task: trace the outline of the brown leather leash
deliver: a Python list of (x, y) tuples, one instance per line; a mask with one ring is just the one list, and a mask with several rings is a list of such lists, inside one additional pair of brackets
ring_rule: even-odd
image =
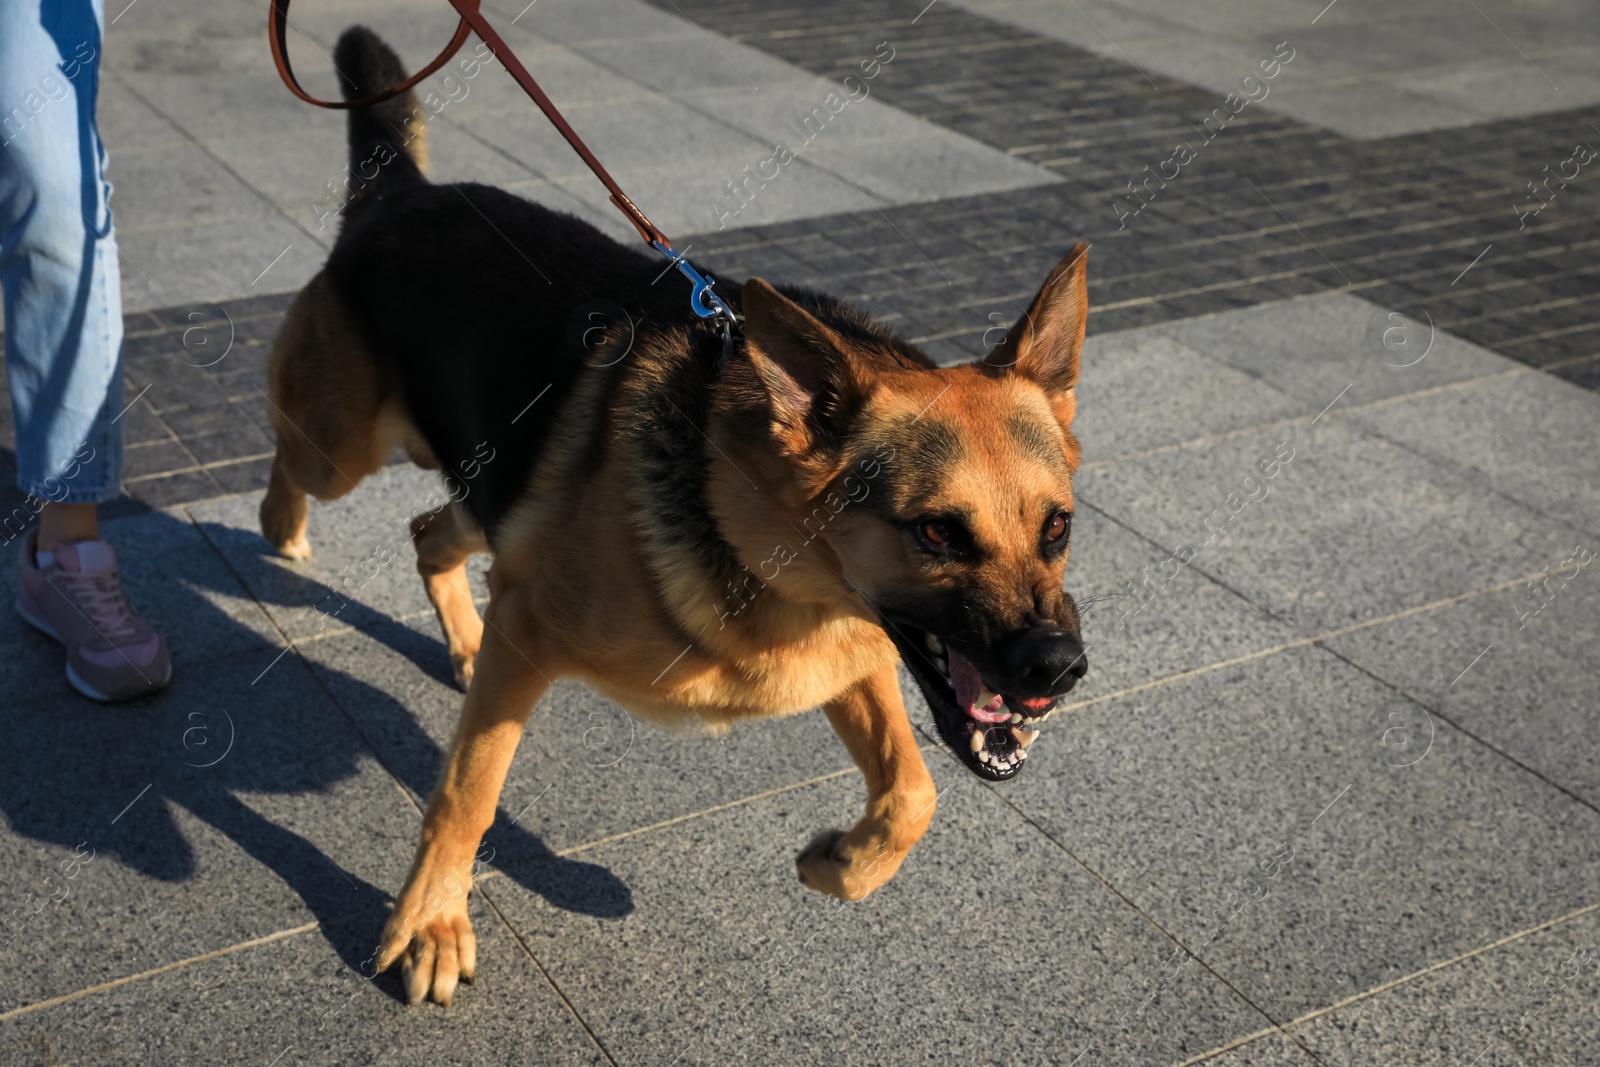
[(449, 0), (461, 19), (450, 41), (432, 62), (394, 87), (354, 101), (325, 101), (308, 94), (299, 83), (288, 60), (287, 41), (289, 0), (270, 0), (268, 35), (272, 55), (279, 75), (296, 98), (324, 108), (341, 110), (368, 106), (388, 100), (410, 89), (443, 67), (459, 50), (470, 34), (475, 32), (609, 192), (611, 201), (650, 245), (667, 257), (693, 284), (691, 306), (697, 316), (721, 320), (726, 350), (731, 344), (731, 330), (740, 320), (712, 290), (713, 279), (696, 271), (683, 256), (673, 251), (671, 241), (628, 197), (570, 125), (513, 52), (480, 12), (481, 0)]

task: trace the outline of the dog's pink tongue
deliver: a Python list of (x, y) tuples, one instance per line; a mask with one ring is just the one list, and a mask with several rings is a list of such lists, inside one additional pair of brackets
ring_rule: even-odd
[(951, 680), (954, 686), (958, 703), (970, 717), (981, 722), (996, 723), (1010, 720), (1010, 713), (1004, 710), (1004, 698), (996, 693), (982, 708), (976, 704), (984, 689), (980, 674), (973, 665), (953, 649), (947, 646)]

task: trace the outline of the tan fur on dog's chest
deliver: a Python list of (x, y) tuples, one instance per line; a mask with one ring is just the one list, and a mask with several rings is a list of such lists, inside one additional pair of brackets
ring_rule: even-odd
[[(761, 591), (728, 623), (705, 611), (694, 635), (668, 609), (665, 598), (686, 592), (650, 569), (620, 501), (628, 500), (625, 471), (614, 461), (587, 479), (562, 478), (559, 490), (552, 484), (563, 466), (556, 455), (496, 538), (497, 556), (489, 577), (493, 596), (527, 617), (542, 619), (541, 672), (578, 677), (634, 714), (668, 725), (685, 725), (696, 716), (715, 728), (740, 718), (787, 715), (815, 708), (875, 672), (898, 663), (898, 652), (877, 624), (856, 614), (857, 608), (841, 594), (830, 603), (798, 604), (772, 589)], [(703, 576), (685, 573), (680, 581), (704, 601)], [(786, 578), (803, 580), (804, 568), (796, 566)]]
[(854, 620), (839, 620), (806, 640), (733, 661), (710, 658), (692, 649), (648, 678), (649, 669), (618, 674), (614, 660), (609, 668), (583, 673), (588, 683), (635, 715), (671, 725), (679, 724), (692, 715), (714, 729), (740, 718), (775, 717), (811, 710), (836, 697), (871, 674), (897, 661), (897, 655), (880, 630)]

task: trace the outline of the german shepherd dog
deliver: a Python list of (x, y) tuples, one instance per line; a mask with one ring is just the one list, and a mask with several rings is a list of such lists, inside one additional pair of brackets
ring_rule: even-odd
[[(867, 809), (851, 830), (819, 833), (796, 857), (802, 884), (843, 899), (861, 899), (893, 876), (934, 815), (936, 792), (903, 703), (896, 664), (904, 663), (925, 697), (940, 739), (970, 772), (991, 783), (1018, 775), (1039, 724), (1087, 670), (1076, 605), (1063, 589), (1080, 449), (1070, 429), (1087, 308), (1084, 244), (1052, 271), (1028, 311), (982, 361), (944, 368), (856, 308), (824, 294), (752, 279), (719, 291), (745, 321), (727, 359), (720, 330), (691, 313), (686, 282), (654, 256), (621, 245), (583, 221), (479, 184), (433, 185), (424, 178), (420, 110), (409, 93), (349, 113), (350, 167), (368, 182), (348, 207), (326, 267), (293, 300), (267, 368), (277, 451), (260, 513), (262, 533), (284, 558), (307, 559), (307, 496), (335, 500), (382, 466), (398, 443), (414, 462), (470, 490), (411, 522), (418, 566), (466, 699), (448, 759), (426, 811), (419, 849), (378, 946), (379, 971), (400, 960), (408, 998), (447, 1004), (477, 963), (466, 901), (474, 862), (530, 710), (556, 676), (577, 677), (645, 720), (726, 730), (735, 721), (822, 709), (866, 780)], [(351, 100), (399, 83), (404, 69), (392, 50), (358, 26), (344, 33), (334, 55)], [(493, 552), (487, 609), (474, 609), (464, 563), (472, 552)], [(592, 326), (595, 301), (622, 309)]]

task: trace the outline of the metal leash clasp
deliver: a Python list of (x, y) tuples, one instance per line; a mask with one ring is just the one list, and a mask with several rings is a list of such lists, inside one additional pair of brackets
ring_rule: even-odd
[(703, 275), (692, 266), (683, 255), (677, 252), (662, 240), (652, 238), (650, 242), (656, 249), (671, 260), (673, 266), (691, 282), (692, 289), (690, 302), (692, 311), (699, 318), (716, 320), (722, 336), (722, 350), (720, 363), (724, 365), (731, 359), (734, 345), (733, 334), (735, 329), (742, 325), (743, 318), (732, 311), (714, 291), (714, 278), (709, 275)]
[(660, 252), (671, 260), (673, 265), (692, 283), (691, 308), (699, 318), (719, 318), (732, 321), (737, 317), (713, 290), (714, 278), (700, 273), (689, 263), (685, 257), (660, 240), (652, 239), (651, 244)]

